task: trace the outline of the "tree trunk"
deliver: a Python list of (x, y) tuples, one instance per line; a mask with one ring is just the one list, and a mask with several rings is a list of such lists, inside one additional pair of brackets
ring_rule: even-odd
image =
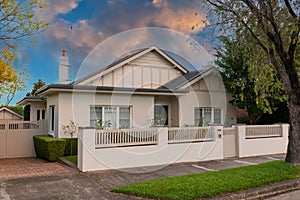
[(291, 94), (287, 94), (287, 99), (289, 114), (290, 115), (289, 120), (290, 127), (289, 132), (289, 140), (286, 158), (286, 162), (296, 164), (300, 164), (300, 107), (299, 92), (300, 88), (295, 87), (291, 90)]

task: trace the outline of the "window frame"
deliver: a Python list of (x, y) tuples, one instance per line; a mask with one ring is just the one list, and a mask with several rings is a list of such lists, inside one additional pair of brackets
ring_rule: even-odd
[[(208, 126), (210, 124), (216, 124), (215, 119), (215, 110), (220, 110), (220, 121), (221, 123), (219, 124), (223, 124), (224, 122), (223, 112), (223, 108), (217, 107), (195, 107), (194, 110), (194, 124), (196, 127), (199, 123), (199, 120), (202, 119), (203, 121), (203, 126)], [(205, 109), (210, 109), (210, 121), (209, 123), (205, 123), (204, 120), (205, 113)], [(200, 118), (196, 116), (196, 112), (201, 115)], [(196, 124), (196, 119), (197, 119), (199, 118), (198, 122)], [(198, 111), (195, 110), (199, 109), (198, 110)]]
[[(99, 120), (101, 119), (97, 117), (100, 116), (101, 118), (102, 124), (105, 123), (106, 119), (105, 121), (105, 108), (116, 108), (116, 127), (114, 128), (108, 128), (111, 129), (125, 129), (124, 127), (120, 127), (120, 120), (126, 120), (126, 118), (120, 118), (120, 111), (122, 107), (125, 108), (129, 108), (129, 119), (128, 117), (129, 123), (129, 127), (126, 127), (126, 129), (128, 129), (132, 128), (132, 110), (133, 106), (131, 105), (91, 105), (89, 106), (90, 110), (90, 125), (92, 127), (94, 127), (91, 122), (94, 121)], [(101, 110), (101, 115), (96, 115), (95, 114), (96, 118), (91, 118), (92, 116), (91, 109), (96, 108), (102, 108), (98, 110)], [(96, 109), (95, 110), (94, 112), (97, 112)]]

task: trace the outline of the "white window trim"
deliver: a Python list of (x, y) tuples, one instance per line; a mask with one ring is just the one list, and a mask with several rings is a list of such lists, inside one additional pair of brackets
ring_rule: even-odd
[[(105, 122), (105, 107), (116, 107), (116, 129), (119, 129), (120, 125), (120, 116), (119, 118), (120, 112), (120, 107), (129, 107), (129, 125), (128, 129), (132, 128), (132, 122), (133, 124), (132, 120), (133, 122), (132, 114), (133, 114), (132, 110), (133, 106), (131, 105), (90, 105), (90, 110), (92, 106), (93, 107), (100, 107), (102, 108), (101, 113), (102, 111), (102, 124), (106, 123)], [(90, 120), (88, 121), (91, 121), (91, 116), (90, 114)]]
[[(216, 109), (220, 109), (221, 120), (221, 124), (225, 124), (224, 123), (223, 108), (217, 107), (195, 107), (194, 110), (194, 123), (196, 118), (195, 113), (195, 109), (202, 109), (202, 113), (200, 114), (202, 114), (201, 118), (204, 119), (204, 109), (211, 109), (211, 124), (215, 124), (214, 119), (214, 110)], [(205, 125), (204, 123), (203, 125)]]

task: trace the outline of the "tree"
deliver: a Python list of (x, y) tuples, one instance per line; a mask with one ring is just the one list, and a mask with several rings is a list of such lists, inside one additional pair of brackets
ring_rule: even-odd
[(76, 135), (77, 129), (76, 124), (75, 122), (70, 120), (70, 123), (66, 125), (62, 125), (62, 128), (64, 132), (64, 134), (67, 134), (71, 136), (70, 145), (70, 153), (72, 157), (72, 142), (73, 144), (72, 140), (75, 133)]
[(228, 36), (232, 36), (237, 33), (243, 36), (241, 39), (248, 42), (249, 46), (253, 41), (256, 48), (252, 48), (250, 64), (256, 64), (260, 62), (259, 57), (255, 51), (263, 52), (282, 79), (285, 90), (289, 113), (289, 122), (290, 126), (289, 135), (289, 140), (287, 152), (286, 161), (292, 163), (300, 163), (300, 106), (299, 57), (296, 53), (299, 50), (300, 16), (299, 10), (300, 6), (300, 0), (207, 0), (217, 15), (223, 28), (223, 35)]
[(218, 59), (214, 62), (218, 65), (227, 91), (231, 93), (233, 98), (230, 102), (231, 103), (241, 109), (246, 109), (251, 124), (255, 124), (265, 112), (271, 114), (276, 110), (279, 103), (284, 100), (284, 91), (282, 83), (280, 79), (277, 75), (274, 69), (268, 70), (269, 73), (262, 73), (260, 77), (264, 76), (264, 79), (271, 83), (266, 85), (265, 91), (262, 96), (259, 91), (257, 91), (255, 86), (261, 82), (257, 77), (257, 75), (253, 76), (253, 69), (257, 66), (250, 66), (245, 55), (246, 45), (243, 40), (232, 39), (225, 37), (220, 37), (221, 44), (217, 49), (216, 58)]
[(45, 30), (48, 26), (48, 22), (40, 19), (35, 15), (35, 11), (43, 9), (49, 5), (46, 1), (38, 0), (2, 0), (0, 3), (0, 47), (4, 48), (5, 47), (16, 49), (19, 41), (29, 39), (28, 35), (29, 36), (35, 35), (35, 34)]
[[(25, 73), (16, 71), (13, 66), (13, 62), (15, 54), (21, 49), (17, 47), (24, 41), (28, 41), (32, 37), (28, 37), (45, 30), (48, 26), (48, 22), (39, 19), (35, 14), (35, 10), (44, 9), (48, 4), (47, 2), (39, 0), (2, 0), (0, 3), (0, 87), (0, 98), (5, 94), (7, 100), (6, 104), (10, 103), (14, 96), (16, 91), (25, 89), (25, 79), (26, 81)], [(33, 42), (35, 40), (30, 40)]]
[(39, 79), (38, 80), (38, 81), (34, 83), (34, 85), (32, 89), (32, 91), (27, 93), (26, 96), (35, 96), (35, 94), (37, 91), (39, 89), (46, 85), (46, 84), (43, 80)]
[(15, 55), (15, 53), (8, 50), (6, 49), (8, 48), (3, 48), (1, 53), (0, 51), (0, 98), (5, 97), (6, 97), (6, 100), (5, 105), (9, 105), (10, 101), (11, 102), (15, 95), (16, 91), (20, 91), (25, 89), (25, 83), (26, 77), (24, 72), (19, 72), (13, 69), (13, 62)]

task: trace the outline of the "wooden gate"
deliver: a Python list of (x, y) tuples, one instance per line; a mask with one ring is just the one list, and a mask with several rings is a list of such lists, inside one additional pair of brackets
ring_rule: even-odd
[(33, 141), (33, 136), (36, 135), (46, 134), (47, 126), (46, 120), (41, 120), (37, 122), (27, 121), (0, 121), (0, 158), (4, 158), (25, 157), (34, 157), (35, 153)]
[(224, 157), (233, 157), (237, 156), (237, 152), (236, 135), (235, 128), (233, 127), (229, 127), (231, 128), (223, 128), (223, 137), (224, 135), (223, 143), (223, 147)]

